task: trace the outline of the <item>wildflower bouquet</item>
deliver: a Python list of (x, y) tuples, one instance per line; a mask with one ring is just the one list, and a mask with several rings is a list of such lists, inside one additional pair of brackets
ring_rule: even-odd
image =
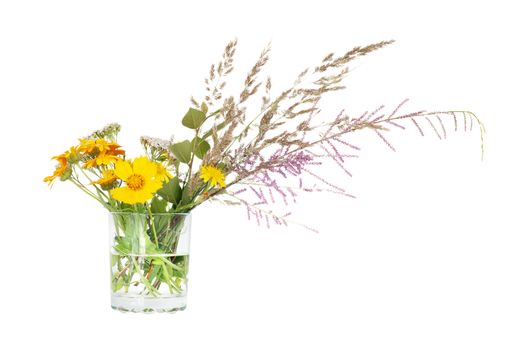
[[(192, 131), (192, 138), (184, 140), (166, 140), (144, 136), (140, 139), (145, 155), (130, 159), (116, 140), (121, 126), (112, 124), (85, 137), (63, 154), (53, 157), (57, 162), (56, 171), (43, 180), (51, 185), (58, 179), (72, 183), (103, 206), (110, 212), (112, 241), (111, 254), (112, 307), (124, 311), (173, 311), (185, 309), (187, 281), (190, 217), (191, 211), (206, 201), (216, 200), (225, 204), (245, 206), (249, 218), (268, 225), (288, 225), (289, 213), (278, 214), (271, 208), (276, 201), (293, 202), (300, 192), (326, 191), (351, 197), (343, 187), (334, 183), (319, 172), (330, 161), (348, 176), (352, 176), (346, 165), (348, 158), (357, 157), (358, 146), (353, 144), (351, 137), (356, 131), (369, 130), (390, 148), (395, 149), (385, 136), (393, 128), (406, 129), (408, 124), (424, 136), (426, 125), (440, 138), (446, 137), (445, 117), (453, 121), (455, 130), (460, 119), (466, 129), (478, 124), (483, 145), (484, 126), (473, 113), (466, 111), (429, 112), (423, 111), (399, 113), (405, 101), (387, 114), (383, 106), (356, 116), (350, 115), (343, 110), (335, 115), (326, 115), (318, 108), (324, 95), (343, 89), (351, 61), (392, 43), (387, 41), (352, 49), (341, 55), (329, 54), (317, 65), (302, 71), (289, 88), (272, 97), (270, 77), (261, 78), (261, 71), (268, 61), (270, 49), (266, 48), (247, 75), (242, 89), (237, 96), (224, 97), (225, 81), (233, 70), (233, 61), (237, 41), (231, 41), (226, 47), (221, 60), (211, 66), (205, 85), (207, 94), (199, 101), (191, 97), (191, 105), (180, 124)], [(256, 110), (250, 103), (254, 96), (261, 96)]]

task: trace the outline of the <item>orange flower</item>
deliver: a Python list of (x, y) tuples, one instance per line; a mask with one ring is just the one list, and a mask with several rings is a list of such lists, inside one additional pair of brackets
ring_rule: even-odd
[(119, 144), (111, 142), (111, 143), (108, 144), (108, 153), (112, 155), (125, 155), (125, 151), (121, 149), (120, 150), (121, 146)]
[(114, 142), (109, 142), (103, 139), (80, 139), (80, 143), (79, 150), (82, 152), (92, 154), (103, 153), (107, 153), (111, 155), (124, 155), (125, 151), (120, 149), (121, 147), (120, 145)]
[(96, 157), (86, 161), (83, 166), (85, 168), (91, 168), (96, 166), (97, 167), (103, 165), (107, 166), (119, 160), (121, 160), (122, 159), (114, 155), (112, 155), (106, 152), (100, 152)]
[(102, 139), (96, 139), (95, 142), (95, 144), (99, 152), (102, 153), (109, 150), (109, 144), (106, 140)]
[(52, 159), (58, 160), (58, 164), (53, 174), (44, 178), (43, 181), (48, 183), (51, 187), (53, 182), (56, 178), (65, 176), (66, 175), (69, 169), (69, 162), (68, 160), (72, 153), (73, 147), (70, 150), (60, 155), (52, 157)]
[(82, 140), (81, 138), (79, 149), (83, 152), (87, 154), (93, 158), (86, 160), (83, 166), (85, 168), (90, 168), (102, 166), (102, 165), (107, 166), (114, 163), (119, 160), (121, 160), (120, 156), (125, 155), (125, 151), (121, 149), (120, 145), (114, 142), (109, 142), (103, 139), (88, 139)]
[(80, 144), (79, 148), (80, 152), (85, 153), (93, 153), (97, 147), (95, 140), (91, 139), (80, 139)]
[(102, 170), (102, 177), (100, 178), (96, 181), (91, 182), (91, 184), (97, 184), (101, 186), (103, 187), (101, 188), (113, 186), (112, 185), (118, 180), (118, 178), (115, 174), (114, 170), (108, 169), (110, 170)]

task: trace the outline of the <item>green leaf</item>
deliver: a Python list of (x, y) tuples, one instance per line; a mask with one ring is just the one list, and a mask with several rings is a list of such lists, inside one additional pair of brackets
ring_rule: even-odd
[(165, 200), (160, 199), (157, 197), (153, 197), (152, 201), (151, 202), (151, 212), (154, 213), (165, 213), (166, 211), (167, 203), (169, 203)]
[(111, 267), (117, 265), (120, 258), (120, 256), (115, 254), (111, 254)]
[(174, 144), (170, 146), (170, 149), (179, 161), (186, 164), (190, 162), (192, 150), (192, 145), (190, 141), (187, 140)]
[(190, 107), (188, 111), (182, 120), (182, 124), (187, 127), (191, 129), (197, 129), (202, 125), (205, 120), (205, 113), (199, 110)]
[(198, 137), (195, 137), (191, 142), (193, 146), (195, 156), (201, 159), (203, 159), (203, 158), (205, 154), (210, 148), (210, 144), (203, 139)]
[(124, 255), (128, 255), (130, 252), (130, 246), (123, 244), (118, 244), (114, 246), (114, 248), (119, 254)]
[[(149, 278), (150, 281), (154, 280), (157, 276), (160, 270), (161, 270), (161, 266), (154, 266), (153, 270)], [(153, 261), (153, 265), (155, 265), (154, 263)]]
[(182, 190), (180, 186), (179, 182), (177, 178), (173, 178), (169, 181), (165, 183), (164, 183), (163, 187), (157, 192), (159, 196), (160, 196), (165, 200), (171, 203), (177, 204), (180, 200), (182, 195)]
[[(153, 243), (148, 235), (146, 235), (144, 236), (145, 248), (145, 253), (148, 254), (155, 254), (159, 253), (159, 252), (155, 244)], [(140, 246), (140, 250), (142, 250), (141, 248)], [(142, 253), (141, 251), (138, 253)]]
[(156, 258), (152, 260), (152, 264), (155, 265), (164, 265), (163, 261), (161, 259), (157, 258)]
[(124, 286), (124, 282), (123, 278), (117, 278), (119, 279), (115, 281), (114, 279), (112, 282), (112, 286), (113, 292), (116, 292)]
[(116, 245), (114, 247), (115, 251), (120, 254), (122, 255), (126, 255), (130, 253), (131, 247), (131, 242), (129, 237), (127, 236), (117, 236), (116, 238), (115, 236), (115, 241)]
[(158, 233), (158, 234), (163, 231), (165, 230), (169, 223), (170, 219), (171, 218), (167, 215), (156, 215), (154, 219), (155, 227)]
[(166, 282), (170, 282), (171, 278), (171, 274), (170, 276), (168, 269), (166, 265), (163, 265), (162, 268), (162, 276), (164, 281)]

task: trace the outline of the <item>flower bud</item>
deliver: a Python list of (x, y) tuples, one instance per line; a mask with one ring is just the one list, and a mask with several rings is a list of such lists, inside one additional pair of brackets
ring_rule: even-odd
[(103, 190), (108, 191), (117, 187), (118, 187), (118, 180), (114, 180), (113, 182), (106, 184), (101, 185), (101, 187)]
[(61, 182), (62, 181), (65, 181), (69, 179), (70, 179), (71, 175), (72, 175), (72, 171), (71, 167), (68, 167), (62, 174), (60, 177)]

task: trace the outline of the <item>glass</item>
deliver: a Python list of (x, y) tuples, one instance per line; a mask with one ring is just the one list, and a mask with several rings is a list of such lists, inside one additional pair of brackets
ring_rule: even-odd
[(188, 272), (191, 218), (190, 214), (176, 213), (147, 214), (128, 212), (111, 212), (110, 217), (110, 265), (111, 287), (111, 305), (113, 309), (125, 312), (174, 312), (184, 310), (187, 302), (187, 276)]

